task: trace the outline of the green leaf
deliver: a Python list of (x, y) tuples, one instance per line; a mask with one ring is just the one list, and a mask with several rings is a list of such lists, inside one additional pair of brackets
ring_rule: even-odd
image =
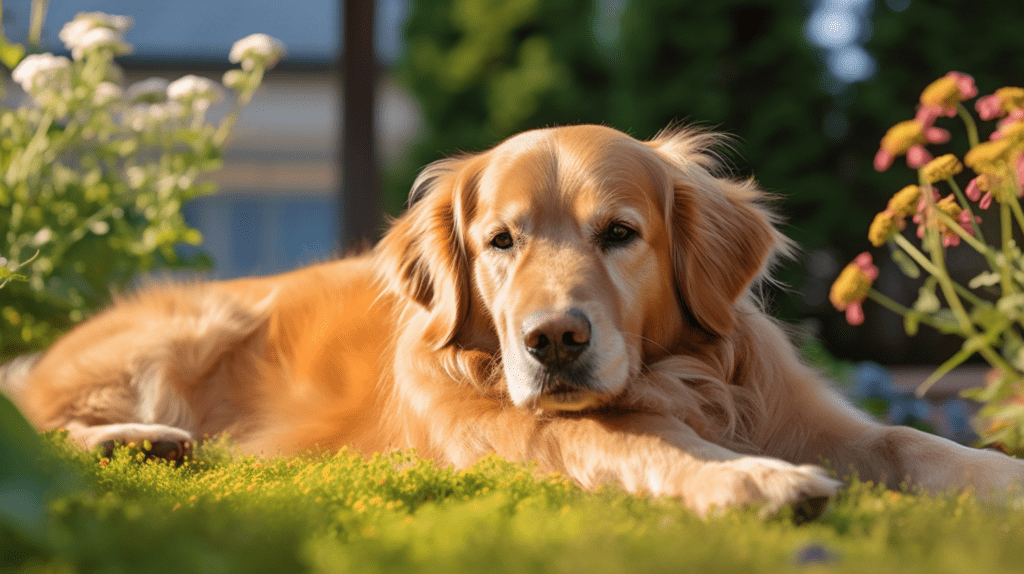
[(49, 503), (52, 498), (68, 494), (82, 488), (82, 482), (77, 473), (50, 453), (36, 432), (7, 397), (0, 393), (0, 459), (3, 463), (0, 467), (0, 482), (3, 486), (3, 494), (0, 498), (0, 524), (39, 546), (45, 546), (48, 542), (46, 527)]
[(913, 305), (913, 309), (927, 314), (936, 312), (940, 310), (941, 304), (935, 292), (937, 281), (934, 277), (929, 277), (924, 283), (919, 290), (919, 296)]
[(22, 45), (10, 43), (0, 33), (0, 60), (8, 69), (13, 70), (25, 56), (25, 49)]
[(892, 248), (890, 252), (892, 261), (897, 264), (901, 271), (907, 276), (913, 279), (917, 279), (921, 273), (919, 268), (910, 256), (900, 249), (896, 248)]
[(911, 337), (915, 336), (918, 331), (920, 320), (923, 315), (921, 312), (912, 310), (907, 312), (904, 318), (904, 326), (906, 334)]

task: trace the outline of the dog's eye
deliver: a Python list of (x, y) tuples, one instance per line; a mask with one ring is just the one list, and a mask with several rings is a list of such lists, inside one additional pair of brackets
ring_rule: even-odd
[(510, 233), (506, 232), (503, 232), (498, 234), (491, 240), (490, 245), (501, 250), (506, 250), (512, 247), (513, 243), (513, 239)]
[(606, 249), (625, 245), (632, 241), (638, 234), (635, 230), (618, 222), (610, 224), (607, 229), (598, 236), (598, 240), (602, 247)]

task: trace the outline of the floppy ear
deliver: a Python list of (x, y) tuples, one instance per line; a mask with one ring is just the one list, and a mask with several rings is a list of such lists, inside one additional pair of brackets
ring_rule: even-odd
[(462, 222), (461, 207), (471, 189), (475, 187), (475, 177), (468, 172), (466, 159), (444, 159), (431, 164), (422, 171), (414, 182), (409, 198), (409, 208), (396, 220), (375, 249), (376, 260), (379, 264), (378, 273), (386, 288), (402, 298), (411, 299), (429, 311), (428, 325), (422, 335), (436, 349), (451, 343), (468, 313), (469, 297), (468, 265), (461, 228)]
[(764, 206), (758, 203), (765, 195), (752, 180), (740, 182), (711, 175), (718, 168), (717, 161), (705, 151), (717, 142), (716, 135), (698, 132), (675, 131), (661, 134), (647, 144), (668, 160), (672, 196), (668, 198), (667, 223), (671, 233), (676, 286), (683, 303), (703, 329), (714, 335), (725, 335), (735, 327), (735, 304), (751, 284), (766, 268), (776, 253), (788, 250), (789, 241), (773, 226), (777, 218)]

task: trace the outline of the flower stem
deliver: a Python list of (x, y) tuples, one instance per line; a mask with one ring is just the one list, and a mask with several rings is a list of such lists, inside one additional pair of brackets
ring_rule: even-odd
[[(949, 306), (966, 338), (973, 337), (977, 334), (972, 322), (958, 295), (955, 287), (956, 283), (952, 281), (945, 266), (944, 255), (944, 250), (941, 243), (941, 234), (936, 225), (927, 225), (925, 229), (925, 239), (929, 245), (933, 266), (938, 272), (933, 274), (937, 279)], [(926, 199), (926, 213), (938, 211), (935, 204), (930, 188), (925, 188), (923, 192)]]
[(33, 0), (30, 18), (30, 28), (28, 38), (28, 44), (34, 48), (39, 48), (41, 41), (41, 34), (48, 6), (48, 0)]
[(1012, 260), (1011, 246), (1013, 242), (1012, 231), (1011, 209), (1009, 203), (1000, 203), (1000, 217), (1002, 240), (1003, 263), (1000, 267), (1000, 279), (1003, 297), (1009, 296), (1014, 291), (1010, 264)]
[(977, 127), (973, 117), (967, 109), (963, 105), (958, 103), (957, 106), (957, 111), (959, 116), (964, 123), (966, 128), (970, 147), (973, 148), (979, 145), (979, 139)]
[[(894, 300), (872, 288), (868, 292), (867, 296), (875, 302), (900, 315), (905, 316), (910, 313), (915, 312)], [(950, 330), (951, 325), (939, 323), (934, 318), (922, 313), (919, 316), (919, 322), (927, 325), (939, 331), (944, 333)]]
[[(898, 246), (909, 255), (923, 268), (929, 273), (937, 278), (940, 278), (941, 270), (908, 240), (898, 233), (892, 236)], [(965, 288), (957, 283), (953, 282), (954, 289), (962, 296), (970, 301), (973, 305), (984, 304), (985, 302)]]
[(1024, 213), (1018, 200), (1016, 197), (1011, 195), (1009, 204), (1019, 227), (1022, 232), (1024, 232)]
[(963, 209), (967, 211), (970, 217), (970, 222), (975, 235), (983, 243), (985, 243), (984, 237), (973, 211), (965, 195), (953, 178), (950, 177), (946, 180), (952, 189)]
[(213, 142), (218, 146), (222, 146), (225, 142), (237, 120), (242, 108), (243, 108), (249, 103), (257, 88), (262, 82), (265, 70), (262, 65), (257, 64), (254, 69), (250, 71), (250, 76), (245, 82), (245, 89), (240, 91), (238, 94), (235, 105), (229, 114), (222, 119), (213, 136)]
[(979, 240), (963, 229), (960, 224), (947, 214), (936, 208), (935, 212), (939, 220), (948, 228), (955, 233), (989, 261), (990, 265), (994, 265), (994, 253), (991, 247)]

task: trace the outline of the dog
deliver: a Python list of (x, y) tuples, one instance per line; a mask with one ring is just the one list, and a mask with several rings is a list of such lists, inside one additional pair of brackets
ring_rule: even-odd
[(486, 151), (437, 161), (424, 169), (413, 184), (408, 207), (371, 251), (272, 277), (150, 287), (120, 300), (58, 341), (21, 377), (12, 394), (29, 419), (40, 429), (62, 428), (86, 448), (128, 441), (148, 442), (156, 455), (178, 460), (199, 437), (228, 433), (243, 451), (272, 455), (352, 447), (365, 454), (412, 447), (423, 457), (462, 469), (490, 453), (562, 473), (586, 489), (613, 482), (628, 491), (675, 497), (699, 515), (734, 507), (819, 506), (844, 485), (820, 465), (846, 476), (935, 492), (969, 489), (996, 498), (1024, 480), (1024, 463), (996, 452), (972, 449), (910, 428), (883, 426), (858, 410), (801, 360), (783, 326), (765, 314), (756, 296), (774, 261), (793, 252), (757, 183), (730, 178), (717, 155), (718, 135), (676, 126), (645, 142), (605, 126), (581, 125), (527, 131)]

